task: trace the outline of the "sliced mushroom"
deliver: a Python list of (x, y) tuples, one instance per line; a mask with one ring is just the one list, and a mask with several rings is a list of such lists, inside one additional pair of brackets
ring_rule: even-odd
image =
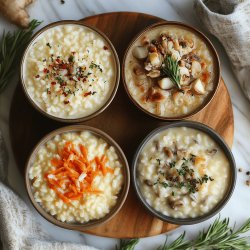
[(168, 51), (168, 41), (167, 40), (163, 40), (162, 43), (162, 45), (166, 52)]
[(167, 198), (167, 201), (169, 205), (172, 209), (177, 210), (184, 205), (183, 201), (180, 199), (175, 200), (175, 198), (174, 200), (171, 196)]
[(166, 53), (165, 49), (164, 48), (160, 43), (158, 46), (158, 50), (159, 50), (161, 54), (165, 55)]
[(181, 85), (188, 85), (190, 81), (190, 75), (189, 70), (185, 67), (179, 67), (180, 71), (181, 79)]
[(142, 46), (137, 46), (133, 49), (132, 53), (134, 57), (140, 60), (142, 60), (146, 58), (147, 58), (148, 54), (148, 52), (147, 48), (146, 48)]
[[(186, 63), (184, 60), (180, 60), (179, 63), (180, 68), (181, 67), (185, 67)], [(191, 66), (190, 65), (190, 67), (191, 67)]]
[(173, 41), (173, 45), (175, 50), (178, 51), (180, 50), (180, 47), (178, 39), (174, 39)]
[(190, 75), (189, 70), (185, 67), (179, 67), (180, 73), (182, 77), (184, 75), (189, 76)]
[(154, 185), (153, 181), (149, 180), (150, 179), (145, 179), (144, 182), (147, 186), (153, 186)]
[(163, 78), (159, 80), (158, 79), (158, 84), (161, 89), (166, 90), (170, 89), (174, 87), (174, 83), (169, 79), (171, 78)]
[(183, 159), (181, 158), (186, 157), (187, 153), (188, 152), (184, 149), (177, 149), (177, 153), (176, 151), (177, 155), (177, 156), (179, 159)]
[(164, 147), (163, 150), (167, 157), (172, 158), (174, 157), (173, 153), (171, 149), (167, 147)]
[(148, 56), (149, 62), (150, 62), (152, 66), (156, 67), (160, 67), (162, 62), (161, 60), (161, 56), (156, 52), (151, 52), (153, 53), (149, 53)]
[(188, 46), (185, 47), (181, 47), (180, 51), (182, 56), (188, 55), (192, 50), (193, 49)]
[(194, 47), (194, 41), (192, 39), (188, 39), (187, 42), (189, 47), (192, 48)]
[(191, 64), (187, 63), (186, 62), (184, 66), (189, 70), (191, 69)]
[(204, 84), (202, 83), (200, 79), (197, 79), (193, 81), (192, 86), (192, 90), (193, 90), (195, 94), (202, 95), (206, 93)]
[(162, 41), (167, 39), (166, 34), (165, 33), (161, 33), (160, 36), (160, 38)]
[(152, 78), (156, 78), (160, 76), (161, 74), (160, 70), (152, 70), (146, 75)]
[(191, 81), (190, 78), (191, 80), (190, 76), (186, 75), (182, 75), (180, 80), (180, 84), (183, 86), (191, 85), (190, 84)]
[(146, 75), (144, 69), (139, 66), (135, 66), (133, 70), (136, 76), (142, 78), (146, 78)]
[(147, 62), (145, 64), (145, 68), (144, 66), (145, 70), (150, 71), (152, 70), (153, 66), (152, 67), (151, 63)]
[(173, 42), (171, 41), (163, 40), (162, 43), (162, 45), (166, 53), (171, 53), (171, 52), (173, 49)]
[(144, 36), (141, 41), (142, 45), (147, 46), (145, 45), (149, 45), (150, 41), (148, 37), (146, 36)]
[(182, 39), (179, 40), (179, 45), (183, 47), (181, 48), (186, 48), (188, 44), (187, 41), (186, 41)]
[(180, 54), (177, 50), (173, 50), (170, 52), (172, 52), (171, 56), (174, 60), (179, 61), (181, 58)]
[(215, 155), (218, 151), (216, 148), (214, 148), (210, 150), (206, 150), (206, 153), (211, 156)]
[(195, 78), (199, 77), (200, 74), (202, 70), (201, 64), (197, 61), (193, 61), (191, 67), (191, 73)]

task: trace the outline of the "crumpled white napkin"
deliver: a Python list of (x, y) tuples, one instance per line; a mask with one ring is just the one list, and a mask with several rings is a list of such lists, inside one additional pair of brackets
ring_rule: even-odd
[(98, 250), (95, 248), (78, 244), (69, 243), (65, 242), (57, 242), (52, 239), (44, 232), (42, 230), (39, 224), (37, 223), (33, 214), (28, 207), (21, 198), (10, 189), (7, 185), (7, 167), (8, 163), (7, 152), (4, 143), (1, 131), (0, 132), (0, 240), (1, 238), (0, 246), (1, 249), (1, 241), (4, 250)]
[(218, 38), (223, 45), (231, 61), (233, 70), (239, 83), (248, 99), (250, 99), (250, 26), (250, 0), (194, 0), (194, 7), (196, 14), (207, 30)]

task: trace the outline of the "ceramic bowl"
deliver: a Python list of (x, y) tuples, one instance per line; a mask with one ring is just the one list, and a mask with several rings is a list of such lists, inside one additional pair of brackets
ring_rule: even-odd
[[(52, 23), (39, 30), (32, 38), (28, 44), (23, 54), (21, 62), (20, 73), (21, 84), (24, 91), (26, 97), (32, 106), (42, 114), (49, 118), (62, 122), (73, 123), (85, 121), (91, 119), (96, 116), (103, 112), (110, 104), (115, 96), (119, 85), (120, 75), (120, 65), (118, 56), (116, 51), (113, 45), (106, 35), (95, 27), (91, 26), (85, 24), (80, 21), (67, 20), (65, 21), (60, 21)], [(26, 57), (30, 49), (43, 34), (49, 30), (55, 28), (62, 26), (66, 26), (67, 25), (78, 25), (87, 29), (97, 34), (105, 41), (108, 46), (109, 50), (110, 50), (113, 56), (114, 66), (114, 72), (113, 85), (111, 90), (110, 88), (109, 97), (105, 101), (102, 106), (97, 109), (97, 110), (92, 112), (88, 112), (88, 114), (80, 116), (76, 116), (72, 117), (73, 116), (62, 117), (59, 115), (52, 114), (48, 112), (37, 102), (34, 99), (29, 92), (25, 82), (24, 72), (25, 68), (25, 63)]]
[[(34, 148), (30, 155), (26, 164), (25, 173), (25, 179), (26, 189), (31, 202), (35, 208), (45, 219), (54, 224), (60, 227), (72, 230), (76, 230), (81, 231), (105, 223), (116, 215), (123, 205), (127, 196), (130, 184), (130, 173), (128, 164), (125, 156), (123, 152), (117, 143), (108, 135), (102, 131), (98, 129), (91, 127), (83, 125), (72, 125), (55, 130), (43, 137), (40, 141)], [(29, 177), (29, 171), (35, 159), (40, 148), (57, 135), (59, 135), (70, 132), (82, 132), (84, 131), (88, 131), (99, 138), (101, 138), (106, 141), (109, 145), (114, 147), (118, 156), (123, 167), (122, 171), (124, 179), (124, 182), (120, 192), (118, 195), (117, 201), (116, 203), (109, 213), (102, 218), (95, 220), (91, 220), (85, 223), (70, 223), (62, 222), (58, 220), (53, 216), (47, 212), (45, 210), (38, 202), (36, 202), (32, 188), (32, 181)]]
[[(222, 137), (211, 128), (203, 124), (196, 122), (186, 121), (182, 121), (163, 126), (156, 129), (149, 133), (139, 146), (134, 156), (131, 169), (132, 178), (132, 182), (134, 186), (137, 195), (139, 199), (147, 210), (153, 215), (162, 220), (169, 223), (183, 225), (194, 224), (199, 223), (208, 219), (217, 214), (224, 207), (231, 197), (235, 187), (236, 179), (236, 174), (237, 174), (235, 161), (232, 153), (230, 149)], [(176, 128), (178, 127), (185, 127), (195, 129), (203, 132), (212, 138), (218, 145), (223, 151), (229, 162), (230, 170), (230, 176), (227, 190), (224, 196), (220, 202), (211, 210), (203, 215), (197, 217), (191, 218), (176, 218), (169, 216), (165, 215), (158, 211), (148, 204), (142, 193), (140, 189), (139, 182), (137, 178), (138, 174), (137, 167), (137, 163), (140, 155), (146, 144), (155, 136), (161, 132), (165, 131), (171, 128)]]
[[(220, 63), (218, 55), (213, 45), (209, 39), (201, 32), (195, 28), (189, 25), (180, 22), (170, 21), (163, 21), (165, 22), (160, 22), (152, 25), (148, 27), (139, 33), (131, 42), (128, 46), (123, 59), (122, 70), (122, 76), (124, 87), (130, 99), (134, 105), (146, 114), (155, 118), (162, 120), (169, 121), (173, 121), (186, 119), (191, 117), (201, 111), (211, 102), (215, 95), (218, 89), (220, 82)], [(160, 27), (165, 29), (169, 27), (173, 27), (174, 26), (186, 30), (190, 31), (201, 39), (206, 45), (211, 53), (213, 59), (214, 67), (214, 75), (213, 88), (200, 106), (194, 110), (189, 113), (175, 116), (161, 116), (156, 114), (149, 111), (145, 108), (140, 105), (134, 98), (130, 92), (126, 78), (126, 63), (128, 59), (129, 55), (135, 44), (143, 38), (147, 33), (151, 32)]]

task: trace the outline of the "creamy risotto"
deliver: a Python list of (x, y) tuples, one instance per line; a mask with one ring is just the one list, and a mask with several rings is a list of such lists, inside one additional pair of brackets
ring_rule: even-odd
[(109, 145), (102, 139), (89, 132), (85, 131), (80, 133), (67, 133), (56, 136), (40, 148), (29, 171), (29, 176), (35, 200), (50, 214), (62, 222), (77, 222), (82, 223), (101, 218), (108, 214), (116, 203), (124, 181), (121, 163), (114, 147)]
[(79, 25), (65, 24), (48, 29), (36, 38), (29, 48), (24, 59), (24, 65), (22, 70), (24, 83), (28, 93), (34, 102), (44, 111), (54, 116), (62, 118), (79, 118), (87, 116), (93, 113), (102, 107), (107, 101), (111, 95), (115, 85), (117, 70), (115, 63), (115, 57), (108, 43), (96, 32), (89, 28)]
[(221, 201), (227, 191), (230, 180), (230, 167), (229, 162), (221, 148), (217, 145), (213, 139), (201, 131), (185, 127), (170, 128), (154, 136), (146, 145), (141, 152), (137, 165), (137, 169), (138, 183), (143, 196), (148, 204), (161, 213), (168, 216), (178, 218), (192, 218), (200, 216), (209, 212)]
[(195, 111), (198, 107), (202, 105), (215, 86), (214, 67), (213, 55), (207, 45), (199, 36), (184, 28), (176, 25), (167, 25), (153, 28), (142, 35), (136, 40), (129, 50), (125, 62), (125, 81), (129, 92), (132, 98), (145, 110), (155, 115), (165, 117), (174, 117), (186, 115)]

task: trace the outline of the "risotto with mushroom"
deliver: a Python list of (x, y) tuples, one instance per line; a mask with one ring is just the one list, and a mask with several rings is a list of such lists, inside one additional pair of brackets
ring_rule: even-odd
[(139, 36), (129, 50), (125, 62), (125, 81), (129, 92), (132, 98), (145, 110), (155, 115), (163, 117), (175, 117), (190, 114), (202, 105), (215, 86), (214, 82), (215, 78), (214, 74), (215, 68), (212, 54), (208, 46), (201, 37), (192, 32), (188, 29), (174, 25), (166, 25), (166, 27), (162, 26), (153, 28)]
[(192, 218), (200, 216), (209, 212), (222, 200), (228, 188), (228, 184), (230, 180), (230, 167), (229, 162), (223, 151), (211, 137), (201, 131), (185, 127), (170, 128), (154, 136), (145, 146), (142, 150), (137, 163), (137, 169), (138, 183), (142, 194), (148, 204), (158, 211), (165, 215), (176, 218)]

